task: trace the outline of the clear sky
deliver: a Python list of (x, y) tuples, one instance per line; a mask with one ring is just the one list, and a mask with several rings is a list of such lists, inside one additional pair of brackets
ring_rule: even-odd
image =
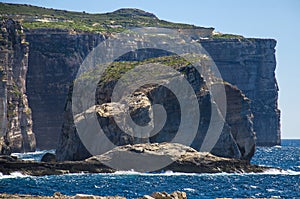
[(300, 0), (250, 0), (197, 0), (0, 0), (1, 2), (18, 3), (23, 3), (52, 8), (77, 11), (85, 11), (91, 13), (97, 13), (110, 12), (122, 8), (138, 8), (153, 13), (160, 18), (166, 20), (174, 22), (180, 22), (202, 26), (213, 27), (219, 32), (228, 33), (240, 34), (247, 37), (272, 38), (276, 39), (278, 43), (276, 48), (277, 64), (276, 74), (280, 89), (279, 98), (279, 106), (282, 112), (282, 138), (296, 138), (300, 139), (300, 131), (298, 125), (300, 125), (300, 50), (300, 10)]

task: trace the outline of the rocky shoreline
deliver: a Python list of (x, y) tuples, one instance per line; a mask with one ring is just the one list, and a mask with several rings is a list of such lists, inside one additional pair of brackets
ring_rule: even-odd
[[(31, 195), (15, 194), (0, 194), (0, 198), (13, 198), (32, 199), (49, 199), (53, 198), (68, 199), (126, 199), (126, 197), (116, 196), (97, 196), (93, 195), (77, 194), (74, 196), (67, 196), (62, 194), (58, 192), (57, 192), (52, 195), (54, 196), (35, 196)], [(142, 197), (137, 199), (183, 199), (187, 199), (187, 196), (185, 192), (176, 191), (170, 194), (169, 194), (165, 192), (156, 192), (150, 195), (145, 195)]]
[[(59, 175), (73, 173), (113, 173), (119, 170), (133, 170), (141, 172), (146, 172), (150, 171), (155, 172), (161, 172), (168, 171), (190, 173), (219, 173), (223, 172), (230, 173), (261, 173), (271, 168), (267, 167), (250, 164), (248, 161), (230, 158), (226, 158), (218, 157), (206, 152), (199, 152), (189, 147), (183, 145), (171, 143), (155, 143), (153, 144), (143, 144), (129, 145), (118, 147), (102, 155), (92, 157), (82, 161), (46, 162), (39, 162), (19, 160), (13, 157), (4, 155), (0, 156), (0, 172), (4, 175), (8, 175), (14, 172), (19, 172), (26, 175), (38, 176), (51, 175)], [(158, 169), (154, 170), (155, 167), (149, 167), (150, 163), (140, 162), (139, 157), (134, 161), (129, 158), (136, 157), (135, 155), (141, 155), (147, 158), (149, 162), (157, 163), (155, 160), (165, 161), (166, 159), (170, 161), (170, 163)], [(117, 162), (123, 162), (119, 166), (113, 165)], [(128, 156), (129, 153), (133, 156)], [(132, 164), (127, 163), (132, 161)]]

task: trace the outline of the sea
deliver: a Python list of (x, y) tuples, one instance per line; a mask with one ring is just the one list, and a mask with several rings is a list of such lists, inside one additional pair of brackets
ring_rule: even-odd
[[(85, 194), (89, 194), (105, 196), (113, 196), (117, 195), (129, 198), (136, 198), (156, 192), (166, 192), (170, 193), (177, 190), (186, 192), (189, 199), (225, 198), (300, 198), (300, 140), (282, 140), (282, 145), (273, 147), (258, 147), (254, 157), (251, 162), (255, 164), (280, 168), (283, 169), (281, 171), (272, 169), (262, 173), (254, 174), (255, 173), (243, 174), (238, 173), (232, 174), (225, 173), (213, 174), (198, 174), (176, 173), (167, 171), (163, 173), (139, 173), (132, 171), (122, 171), (111, 174), (79, 174), (53, 175), (38, 177), (23, 175), (17, 172), (10, 175), (0, 175), (0, 193), (41, 195), (50, 196), (57, 192), (67, 195)], [(17, 154), (13, 154), (20, 158), (40, 161), (43, 154), (50, 151), (38, 151), (33, 153)]]

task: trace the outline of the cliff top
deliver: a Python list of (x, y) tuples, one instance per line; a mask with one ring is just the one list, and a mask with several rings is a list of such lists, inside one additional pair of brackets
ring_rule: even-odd
[(62, 10), (52, 9), (23, 4), (14, 4), (0, 3), (0, 12), (1, 18), (12, 18), (21, 21), (24, 27), (28, 29), (45, 28), (71, 29), (91, 32), (99, 32), (106, 31), (117, 32), (132, 27), (158, 27), (182, 29), (204, 29), (213, 31), (213, 28), (198, 27), (193, 25), (169, 22), (159, 19), (153, 14), (137, 9), (120, 9), (114, 12), (99, 14), (92, 14), (84, 12), (78, 12)]
[(120, 32), (132, 27), (156, 27), (178, 29), (192, 30), (196, 32), (205, 32), (205, 35), (212, 38), (237, 38), (241, 40), (242, 36), (230, 34), (213, 34), (214, 28), (210, 27), (209, 28), (196, 26), (189, 24), (175, 23), (162, 20), (153, 14), (139, 9), (129, 8), (123, 8), (113, 12), (98, 14), (93, 14), (84, 12), (78, 12), (48, 8), (39, 7), (25, 4), (17, 4), (1, 3), (0, 1), (0, 15), (2, 19), (12, 18), (21, 22), (23, 27), (28, 30), (45, 28), (50, 29), (67, 29), (67, 30), (99, 33), (104, 32)]

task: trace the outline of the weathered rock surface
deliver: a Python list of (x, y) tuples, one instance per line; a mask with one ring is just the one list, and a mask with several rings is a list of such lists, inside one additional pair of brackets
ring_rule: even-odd
[(61, 131), (64, 109), (70, 84), (75, 78), (78, 70), (81, 64), (89, 52), (103, 40), (104, 36), (100, 34), (92, 34), (88, 33), (74, 34), (66, 30), (54, 29), (41, 29), (26, 32), (26, 40), (29, 42), (30, 46), (28, 61), (29, 68), (27, 75), (27, 91), (29, 104), (32, 110), (33, 130), (35, 132), (37, 141), (37, 148), (42, 149), (53, 149), (57, 147), (59, 135)]
[[(25, 66), (20, 68), (22, 81), (16, 83), (18, 88), (22, 88), (22, 102), (17, 106), (23, 106), (27, 116), (22, 116), (22, 129), (27, 129), (28, 139), (33, 140), (33, 135), (31, 129), (30, 115), (26, 100), (25, 89), (25, 78), (29, 105), (32, 110), (33, 128), (37, 138), (37, 146), (41, 149), (51, 149), (56, 148), (64, 118), (65, 104), (68, 94), (69, 87), (76, 75), (78, 68), (88, 53), (96, 46), (107, 37), (103, 34), (97, 33), (77, 32), (73, 30), (55, 29), (27, 29), (22, 37), (21, 31), (10, 31), (11, 37), (7, 34), (6, 25), (2, 25), (3, 46), (10, 44), (6, 38), (21, 42), (23, 45), (13, 45), (14, 53), (4, 50), (1, 55), (4, 65), (17, 66)], [(280, 143), (280, 112), (277, 107), (278, 89), (274, 73), (276, 65), (274, 50), (277, 41), (269, 39), (249, 39), (245, 38), (235, 39), (206, 38), (211, 36), (213, 28), (198, 28), (192, 29), (181, 29), (177, 31), (199, 41), (212, 57), (216, 63), (224, 79), (237, 87), (252, 101), (251, 110), (254, 116), (253, 121), (258, 145), (272, 146)], [(23, 134), (22, 139), (19, 133), (14, 133), (14, 139), (11, 135), (10, 145), (14, 148), (20, 148), (22, 142), (31, 144), (21, 148), (34, 149), (33, 141), (26, 141), (25, 131), (22, 130)], [(119, 14), (123, 16), (134, 14), (157, 20), (154, 15), (142, 11), (130, 10), (120, 10)], [(1, 140), (3, 153), (8, 153), (8, 140), (4, 136)], [(84, 151), (83, 147), (73, 138), (73, 143), (77, 143), (80, 147), (75, 146), (71, 153), (75, 156), (75, 151), (79, 150)], [(15, 117), (9, 119), (7, 124), (14, 125), (19, 119)], [(6, 84), (2, 80), (1, 93), (5, 93)], [(13, 53), (15, 59), (10, 64), (6, 57), (12, 57)], [(15, 113), (21, 110), (11, 106)], [(28, 55), (28, 71), (26, 76), (27, 64), (27, 53)], [(11, 100), (13, 105), (16, 101), (14, 96)], [(243, 150), (243, 146), (239, 146), (239, 151)], [(248, 158), (252, 155), (240, 155)], [(228, 128), (232, 128), (227, 120)], [(29, 53), (27, 46), (29, 41)], [(17, 129), (20, 127), (8, 127)], [(17, 70), (12, 73), (18, 74)], [(247, 153), (251, 151), (250, 147)]]
[[(129, 144), (144, 143), (151, 143), (172, 142), (176, 134), (181, 123), (181, 107), (175, 95), (164, 86), (154, 85), (148, 85), (135, 92), (131, 96), (126, 96), (118, 102), (111, 102), (111, 95), (118, 80), (114, 79), (107, 81), (104, 75), (105, 80), (101, 80), (97, 89), (96, 96), (96, 102), (98, 105), (91, 107), (86, 111), (77, 115), (76, 125), (84, 125), (88, 117), (96, 112), (98, 116), (98, 121), (106, 136), (113, 144), (117, 146)], [(252, 126), (252, 117), (249, 101), (238, 89), (229, 84), (225, 84), (225, 90), (227, 97), (227, 105), (228, 113), (225, 119), (211, 98), (210, 93), (206, 84), (202, 76), (189, 64), (184, 64), (181, 66), (175, 63), (171, 67), (182, 73), (183, 79), (187, 79), (196, 94), (201, 114), (199, 121), (189, 120), (193, 123), (198, 122), (199, 126), (196, 134), (194, 140), (189, 143), (185, 143), (192, 135), (188, 127), (182, 138), (176, 142), (186, 145), (190, 145), (199, 151), (206, 136), (214, 136), (207, 133), (210, 123), (225, 123), (222, 132), (217, 140), (216, 144), (211, 151), (214, 155), (225, 157), (244, 159), (249, 161), (253, 155), (255, 150), (255, 137)], [(72, 109), (71, 88), (65, 111), (65, 118), (59, 144), (56, 152), (59, 161), (68, 160), (81, 160), (90, 157), (91, 155), (82, 142), (75, 127)], [(140, 126), (150, 125), (154, 129), (159, 129), (155, 136), (150, 133), (142, 139), (134, 134), (137, 130), (130, 126), (130, 120), (124, 116), (128, 113), (134, 122)], [(153, 115), (152, 104), (160, 104), (164, 107), (167, 116), (164, 124), (159, 128), (162, 115)], [(170, 75), (169, 79), (166, 79), (164, 73), (161, 78), (169, 82), (165, 85), (172, 84), (173, 79), (178, 77)], [(196, 118), (193, 114), (194, 107), (186, 107), (192, 110), (185, 110), (189, 115), (190, 118)], [(165, 56), (158, 59), (173, 60), (178, 58), (170, 56)], [(144, 51), (148, 56), (157, 54), (152, 50), (148, 52)], [(218, 116), (212, 119), (211, 115), (214, 110)], [(120, 128), (120, 124), (126, 126), (126, 130)], [(131, 57), (123, 57), (129, 62)], [(125, 109), (125, 104), (129, 105), (129, 110)], [(216, 79), (212, 74), (210, 79)], [(187, 96), (185, 100), (188, 101), (190, 96)], [(139, 57), (147, 57), (144, 54)], [(220, 83), (214, 82), (215, 86)], [(116, 118), (119, 118), (117, 125)], [(158, 61), (156, 57), (153, 61)], [(189, 127), (194, 124), (188, 124)], [(152, 122), (150, 118), (154, 118)]]
[(2, 20), (0, 23), (0, 95), (0, 126), (1, 130), (0, 137), (0, 154), (9, 154), (13, 152), (19, 152), (34, 151), (36, 146), (35, 137), (34, 133), (32, 131), (32, 126), (31, 111), (28, 105), (26, 91), (26, 77), (28, 66), (28, 45), (25, 41), (25, 36), (22, 28), (20, 24), (12, 20)]
[(102, 162), (106, 165), (112, 165), (117, 168), (117, 170), (132, 170), (144, 172), (156, 165), (152, 165), (158, 161), (169, 163), (171, 164), (157, 170), (157, 172), (164, 171), (169, 171), (191, 173), (217, 173), (221, 172), (234, 173), (262, 172), (267, 168), (249, 164), (247, 161), (229, 158), (218, 157), (206, 152), (199, 152), (192, 148), (180, 144), (172, 143), (155, 143), (149, 144), (143, 144), (127, 145), (118, 147), (101, 155), (94, 156), (86, 160), (92, 162)]
[[(50, 38), (41, 31), (39, 32), (33, 32), (28, 37), (32, 50), (29, 54), (29, 61), (28, 88), (29, 102), (33, 111), (34, 129), (41, 143), (40, 148), (52, 148), (56, 146), (63, 119), (64, 106), (68, 91), (68, 87), (75, 75), (80, 64), (91, 48), (104, 38), (100, 35), (84, 34), (70, 35), (66, 32), (59, 34), (53, 34)], [(276, 80), (274, 74), (275, 67), (274, 48), (273, 40), (249, 40), (211, 39), (200, 42), (211, 55), (219, 68), (223, 78), (227, 81), (232, 83), (242, 90), (251, 101), (251, 109), (254, 113), (254, 127), (259, 145), (272, 145), (279, 144), (280, 133), (279, 112), (277, 109), (277, 91)], [(51, 59), (48, 45), (53, 49), (53, 54), (60, 59)], [(62, 42), (66, 43), (55, 49), (53, 44)], [(227, 50), (233, 53), (229, 54), (224, 51)], [(261, 74), (269, 78), (264, 79)], [(45, 77), (40, 74), (49, 74)], [(266, 79), (269, 83), (263, 83)], [(43, 41), (42, 45), (39, 41)]]
[(40, 162), (24, 161), (18, 160), (9, 156), (0, 156), (0, 172), (6, 175), (18, 171), (24, 174), (37, 176), (46, 175), (56, 175), (70, 173), (79, 173), (83, 172), (88, 173), (111, 173), (120, 170), (134, 170), (144, 172), (158, 165), (153, 165), (156, 161), (167, 162), (164, 166), (156, 170), (157, 172), (166, 171), (193, 173), (217, 173), (221, 172), (234, 173), (247, 173), (252, 172), (256, 173), (265, 171), (271, 168), (254, 165), (252, 165), (247, 161), (229, 158), (224, 158), (218, 157), (206, 152), (199, 152), (189, 147), (180, 144), (172, 143), (153, 143), (151, 144), (144, 144), (128, 145), (117, 147), (101, 155), (91, 157), (83, 161), (48, 162)]
[(80, 173), (84, 172), (89, 173), (110, 173), (115, 172), (115, 169), (111, 169), (99, 162), (94, 162), (92, 163), (87, 161), (67, 162), (59, 162), (61, 163), (53, 162), (40, 162), (26, 161), (18, 160), (9, 156), (0, 156), (0, 172), (4, 175), (8, 175), (14, 172), (21, 172), (22, 174), (35, 176), (52, 175), (58, 175), (72, 173)]
[[(49, 199), (53, 198), (70, 199), (126, 199), (125, 197), (117, 196), (100, 196), (81, 194), (77, 194), (74, 196), (67, 196), (62, 194), (58, 192), (57, 192), (52, 196), (35, 196), (31, 195), (15, 194), (0, 194), (0, 198), (14, 198), (33, 199)], [(185, 192), (176, 191), (174, 192), (169, 194), (165, 192), (156, 192), (151, 195), (146, 195), (138, 199), (187, 199), (187, 196)]]
[(275, 51), (276, 41), (272, 39), (200, 39), (201, 45), (206, 49), (217, 65), (224, 80), (238, 87), (251, 101), (251, 109), (254, 116), (253, 123), (257, 138), (257, 145), (262, 146), (270, 146), (279, 145), (281, 141), (280, 118), (280, 111), (278, 108), (278, 86), (275, 75), (276, 64)]

